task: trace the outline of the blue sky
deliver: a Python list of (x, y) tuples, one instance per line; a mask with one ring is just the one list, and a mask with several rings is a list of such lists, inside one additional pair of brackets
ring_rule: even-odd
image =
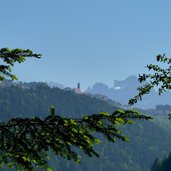
[(43, 54), (43, 58), (38, 60), (36, 59), (29, 59), (24, 64), (16, 65), (13, 70), (21, 81), (53, 81), (72, 87), (76, 86), (77, 82), (81, 83), (82, 89), (92, 85), (96, 82), (103, 82), (111, 86), (114, 79), (122, 80), (131, 75), (137, 75), (144, 72), (146, 64), (155, 62), (154, 56), (159, 53), (165, 53), (171, 56), (171, 1), (167, 0), (128, 0), (71, 0), (31, 0), (27, 1), (19, 0), (6, 0), (1, 2), (0, 19), (1, 19), (0, 30), (0, 43), (1, 47), (17, 48), (16, 47), (25, 49), (29, 48), (36, 52)]

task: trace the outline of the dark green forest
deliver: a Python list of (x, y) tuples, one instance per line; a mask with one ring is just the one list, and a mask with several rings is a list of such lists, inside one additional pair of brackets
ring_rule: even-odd
[[(73, 161), (66, 160), (54, 155), (50, 152), (50, 157), (49, 164), (54, 170), (67, 171), (83, 171), (81, 170), (92, 171), (97, 170), (102, 171), (106, 170), (111, 171), (149, 171), (154, 162), (157, 157), (161, 159), (171, 151), (170, 141), (171, 143), (171, 127), (168, 120), (164, 120), (162, 117), (157, 119), (154, 118), (152, 121), (138, 121), (133, 125), (121, 128), (122, 132), (131, 140), (127, 142), (117, 141), (113, 144), (108, 142), (102, 137), (98, 137), (103, 140), (101, 146), (97, 146), (96, 149), (100, 155), (99, 159), (95, 157), (87, 158), (83, 153), (82, 156), (81, 164), (78, 164)], [(29, 83), (12, 85), (14, 84), (1, 82), (0, 89), (0, 118), (2, 122), (14, 117), (32, 117), (37, 116), (44, 118), (49, 112), (49, 108), (52, 104), (56, 109), (56, 113), (61, 116), (78, 118), (84, 114), (88, 115), (93, 113), (97, 113), (101, 111), (105, 111), (111, 113), (119, 107), (109, 104), (94, 97), (89, 97), (88, 95), (80, 94), (76, 94), (71, 91), (62, 90), (58, 88), (50, 88), (44, 83)], [(157, 112), (155, 109), (155, 115)], [(2, 170), (5, 171), (4, 167)]]

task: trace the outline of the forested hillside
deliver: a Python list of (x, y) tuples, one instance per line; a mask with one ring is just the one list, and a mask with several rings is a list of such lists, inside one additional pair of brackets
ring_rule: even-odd
[(78, 95), (71, 91), (65, 91), (58, 88), (49, 88), (46, 84), (42, 83), (32, 83), (28, 84), (10, 85), (4, 86), (4, 85), (0, 87), (0, 119), (5, 120), (14, 117), (28, 117), (37, 116), (44, 117), (48, 115), (50, 106), (52, 105), (55, 107), (57, 114), (64, 116), (78, 117), (84, 114), (88, 114), (97, 113), (101, 111), (105, 111), (110, 113), (114, 111), (116, 107), (108, 104), (98, 99), (94, 98), (84, 95), (80, 94)]
[[(146, 171), (150, 170), (151, 166), (156, 158), (160, 156), (161, 158), (167, 155), (171, 150), (170, 141), (171, 143), (171, 133), (170, 135), (171, 128), (167, 120), (159, 119), (155, 119), (152, 121), (138, 121), (133, 125), (122, 128), (123, 132), (130, 138), (130, 142), (124, 142), (108, 143), (104, 140), (102, 141), (102, 145), (97, 147), (97, 149), (100, 155), (100, 158), (88, 158), (83, 156), (81, 165), (76, 164), (72, 161), (65, 160), (51, 155), (51, 158), (49, 162), (51, 166), (54, 170), (65, 171), (83, 171), (81, 170), (92, 171), (97, 170), (102, 171), (106, 170), (111, 171)], [(101, 111), (106, 111), (110, 113), (117, 109), (117, 107), (95, 98), (82, 94), (76, 94), (70, 91), (66, 91), (56, 88), (49, 88), (46, 84), (41, 83), (37, 84), (30, 84), (29, 86), (13, 85), (4, 86), (4, 85), (0, 87), (0, 119), (3, 121), (13, 117), (31, 117), (36, 116), (45, 117), (49, 113), (49, 109), (50, 105), (54, 105), (58, 114), (63, 116), (76, 117), (81, 116), (87, 114), (97, 113)]]

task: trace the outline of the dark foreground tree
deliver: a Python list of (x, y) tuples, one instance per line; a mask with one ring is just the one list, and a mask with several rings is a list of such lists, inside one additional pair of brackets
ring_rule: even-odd
[(161, 165), (160, 160), (159, 162), (158, 158), (156, 158), (151, 168), (151, 171), (160, 171)]
[[(70, 118), (65, 118), (57, 115), (53, 106), (50, 109), (50, 114), (46, 118), (42, 119), (37, 117), (33, 118), (14, 118), (6, 122), (0, 122), (0, 162), (1, 166), (15, 167), (19, 170), (34, 170), (37, 168), (43, 168), (47, 170), (52, 170), (48, 167), (47, 162), (48, 152), (51, 151), (60, 156), (69, 160), (72, 159), (79, 163), (80, 161), (79, 151), (82, 151), (89, 156), (99, 156), (97, 152), (93, 148), (94, 144), (99, 144), (100, 140), (95, 137), (93, 133), (100, 133), (111, 142), (115, 142), (116, 138), (124, 141), (128, 140), (126, 136), (122, 134), (119, 125), (132, 124), (134, 119), (151, 119), (151, 117), (140, 114), (136, 111), (132, 110), (118, 110), (111, 114), (104, 112), (98, 114), (94, 114), (80, 118), (76, 119)], [(2, 61), (2, 65), (0, 65), (0, 80), (2, 81), (7, 78), (14, 80), (17, 80), (16, 76), (12, 74), (11, 69), (15, 62), (21, 63), (25, 61), (29, 57), (39, 58), (42, 56), (40, 54), (36, 54), (29, 50), (15, 49), (9, 50), (8, 48), (4, 48), (0, 50), (0, 57)], [(78, 151), (75, 147), (77, 147)]]
[(152, 166), (151, 171), (170, 171), (171, 169), (171, 152), (168, 157), (160, 162), (158, 159), (155, 160)]

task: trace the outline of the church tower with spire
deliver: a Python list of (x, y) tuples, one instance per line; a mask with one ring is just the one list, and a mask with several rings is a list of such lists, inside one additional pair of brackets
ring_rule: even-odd
[(80, 87), (80, 83), (78, 81), (77, 88), (74, 89), (74, 92), (78, 94), (81, 94), (82, 93)]
[(80, 83), (78, 81), (77, 88), (80, 89)]

